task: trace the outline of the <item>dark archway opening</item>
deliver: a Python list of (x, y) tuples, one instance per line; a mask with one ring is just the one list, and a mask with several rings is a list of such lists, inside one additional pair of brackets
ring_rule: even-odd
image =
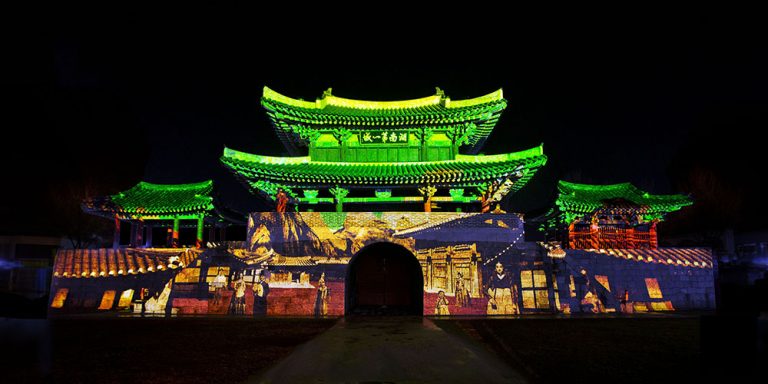
[(345, 291), (346, 291), (345, 314), (382, 315), (423, 315), (423, 278), (421, 266), (415, 256), (405, 248), (397, 244), (382, 242), (368, 245), (359, 251), (352, 259), (348, 268)]

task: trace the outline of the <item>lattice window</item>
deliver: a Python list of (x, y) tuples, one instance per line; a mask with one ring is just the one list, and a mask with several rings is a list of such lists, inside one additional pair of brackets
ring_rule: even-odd
[(65, 302), (68, 292), (68, 288), (62, 288), (57, 290), (57, 292), (54, 297), (51, 304), (51, 308), (62, 308)]
[(549, 302), (547, 282), (546, 274), (544, 270), (521, 270), (521, 290), (523, 305), (524, 308), (531, 309), (549, 309), (550, 306)]
[(114, 301), (116, 293), (116, 291), (112, 290), (108, 290), (103, 293), (102, 299), (98, 308), (100, 310), (109, 310), (112, 308)]
[(645, 278), (645, 281), (649, 296), (652, 299), (659, 299), (663, 298), (662, 293), (659, 286), (658, 280), (654, 278)]

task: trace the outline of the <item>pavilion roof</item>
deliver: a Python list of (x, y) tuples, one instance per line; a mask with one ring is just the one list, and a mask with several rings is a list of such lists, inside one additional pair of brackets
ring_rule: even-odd
[(710, 249), (706, 248), (660, 248), (656, 249), (565, 249), (567, 256), (593, 257), (596, 255), (602, 255), (636, 262), (660, 264), (669, 266), (695, 268), (713, 268), (715, 260)]
[(155, 184), (142, 181), (133, 187), (118, 194), (87, 199), (83, 201), (82, 207), (85, 212), (106, 217), (135, 218), (161, 219), (173, 216), (195, 215), (208, 212), (214, 209), (212, 193), (214, 183), (210, 180), (198, 183), (184, 184)]
[(281, 140), (292, 154), (297, 154), (297, 146), (302, 144), (300, 132), (303, 128), (317, 129), (319, 128), (332, 129), (343, 127), (350, 129), (397, 129), (414, 128), (427, 126), (435, 128), (471, 124), (474, 129), (467, 142), (466, 153), (476, 154), (492, 131), (507, 104), (501, 89), (487, 95), (465, 100), (451, 100), (438, 88), (435, 95), (417, 99), (398, 101), (368, 101), (343, 98), (332, 95), (330, 89), (314, 102), (290, 98), (265, 87), (261, 100)]
[(593, 185), (572, 183), (560, 180), (558, 184), (558, 196), (556, 204), (560, 210), (572, 214), (585, 214), (592, 213), (606, 206), (614, 206), (621, 208), (642, 210), (643, 213), (651, 215), (662, 215), (692, 204), (692, 200), (688, 196), (679, 194), (669, 195), (653, 195), (640, 189), (629, 183), (624, 183), (608, 185)]
[(335, 186), (365, 188), (397, 187), (404, 188), (419, 187), (427, 184), (437, 187), (476, 187), (500, 178), (509, 177), (515, 182), (510, 192), (516, 191), (523, 187), (539, 168), (545, 164), (547, 159), (543, 152), (543, 145), (522, 151), (495, 155), (457, 155), (456, 160), (414, 162), (323, 162), (313, 161), (308, 157), (272, 157), (246, 153), (226, 148), (220, 161), (227, 167), (254, 192), (262, 189), (261, 182), (284, 187), (311, 189)]
[(109, 249), (101, 248), (99, 249), (70, 249), (58, 251), (53, 268), (53, 276), (59, 278), (104, 278), (144, 274), (165, 271), (190, 265), (200, 254), (199, 250), (192, 248), (131, 248)]

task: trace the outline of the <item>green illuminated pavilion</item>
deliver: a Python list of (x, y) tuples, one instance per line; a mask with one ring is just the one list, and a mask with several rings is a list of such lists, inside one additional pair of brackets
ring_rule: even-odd
[(573, 183), (560, 180), (558, 184), (558, 195), (553, 209), (544, 216), (546, 230), (563, 230), (567, 227), (568, 243), (571, 248), (657, 248), (655, 224), (664, 220), (667, 214), (678, 210), (693, 203), (689, 196), (679, 194), (669, 195), (653, 195), (640, 189), (629, 183), (606, 185), (594, 185)]
[(624, 183), (608, 185), (594, 185), (573, 183), (560, 180), (558, 184), (558, 197), (555, 203), (563, 215), (563, 221), (569, 223), (580, 216), (590, 215), (605, 209), (624, 212), (631, 212), (642, 216), (645, 221), (657, 220), (661, 221), (667, 213), (679, 210), (683, 207), (694, 204), (688, 196), (679, 194), (669, 195), (653, 195), (640, 189), (629, 183)]
[(196, 243), (199, 248), (202, 242), (203, 229), (205, 220), (210, 224), (211, 232), (215, 235), (215, 228), (224, 226), (226, 221), (234, 221), (224, 212), (214, 206), (214, 199), (212, 195), (213, 183), (210, 179), (199, 183), (181, 184), (155, 184), (141, 181), (130, 189), (114, 195), (97, 197), (84, 200), (82, 204), (83, 212), (115, 220), (115, 232), (114, 247), (118, 248), (120, 237), (120, 222), (126, 221), (131, 223), (131, 235), (130, 246), (141, 246), (144, 226), (148, 226), (145, 246), (152, 246), (152, 226), (149, 222), (161, 225), (168, 222), (171, 226), (168, 246), (179, 247), (179, 229), (182, 221), (195, 221), (197, 230)]
[(303, 208), (311, 209), (318, 204), (335, 204), (338, 212), (345, 203), (424, 203), (424, 211), (430, 211), (435, 203), (448, 203), (460, 210), (462, 205), (479, 205), (483, 211), (510, 193), (522, 188), (547, 159), (541, 146), (517, 152), (492, 155), (477, 155), (492, 131), (507, 103), (501, 90), (476, 98), (464, 100), (451, 100), (438, 88), (435, 95), (407, 101), (361, 101), (333, 96), (330, 89), (313, 102), (290, 98), (265, 87), (261, 101), (269, 116), (277, 135), (292, 157), (272, 157), (246, 153), (225, 147), (221, 162), (254, 193), (262, 194), (274, 199), (280, 187)]

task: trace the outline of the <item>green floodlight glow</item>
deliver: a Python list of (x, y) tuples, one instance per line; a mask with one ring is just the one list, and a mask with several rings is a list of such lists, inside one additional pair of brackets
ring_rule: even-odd
[(693, 203), (689, 196), (677, 194), (673, 195), (654, 195), (641, 190), (629, 183), (624, 183), (608, 185), (593, 185), (573, 183), (559, 180), (558, 187), (559, 194), (555, 204), (564, 215), (563, 219), (568, 223), (580, 216), (593, 213), (603, 208), (612, 201), (621, 200), (628, 202), (637, 206), (643, 217), (646, 221), (655, 220), (662, 220), (665, 214), (678, 210)]
[[(398, 101), (368, 101), (343, 98), (332, 95), (329, 89), (321, 98), (313, 102), (290, 98), (265, 86), (261, 100), (281, 141), (289, 148), (304, 146), (316, 139), (308, 136), (310, 131), (319, 134), (318, 130), (331, 131), (340, 127), (356, 131), (355, 134), (360, 134), (367, 130), (388, 131), (390, 139), (392, 131), (410, 130), (422, 127), (442, 128), (470, 126), (474, 128), (463, 133), (466, 137), (459, 138), (458, 145), (467, 145), (466, 152), (472, 154), (478, 152), (492, 131), (507, 104), (501, 89), (486, 95), (466, 100), (450, 100), (439, 88), (435, 95), (417, 99)], [(396, 142), (406, 142), (398, 134)]]
[(140, 182), (128, 190), (106, 197), (90, 199), (83, 202), (83, 209), (87, 212), (103, 216), (112, 217), (116, 214), (123, 217), (130, 218), (164, 219), (182, 216), (197, 217), (197, 215), (214, 209), (213, 199), (210, 195), (214, 186), (211, 179), (200, 183), (180, 184), (156, 184), (145, 182)]
[(392, 101), (368, 101), (343, 98), (332, 95), (331, 90), (327, 90), (322, 97), (313, 102), (309, 102), (295, 99), (285, 96), (265, 86), (263, 89), (263, 99), (270, 100), (296, 107), (310, 109), (324, 109), (329, 106), (353, 109), (374, 110), (413, 109), (439, 105), (443, 104), (447, 108), (451, 108), (456, 109), (503, 101), (503, 93), (502, 88), (496, 91), (486, 95), (475, 98), (463, 100), (452, 100), (439, 92), (435, 95), (412, 100)]
[[(263, 156), (225, 148), (220, 161), (251, 189), (273, 198), (277, 188), (281, 188), (295, 198), (293, 191), (305, 191), (303, 197), (296, 200), (300, 204), (314, 204), (334, 202), (339, 212), (345, 203), (424, 202), (426, 210), (434, 200), (456, 203), (477, 203), (479, 198), (474, 190), (488, 191), (490, 186), (498, 184), (491, 199), (496, 201), (522, 188), (547, 160), (542, 145), (522, 151), (492, 155), (477, 155), (507, 104), (501, 89), (479, 97), (463, 100), (451, 100), (439, 87), (433, 95), (412, 100), (390, 101), (373, 101), (349, 99), (335, 96), (330, 88), (313, 102), (290, 98), (264, 86), (261, 102), (272, 122), (278, 136), (292, 157)], [(365, 197), (356, 193), (347, 198), (348, 191), (374, 188), (376, 197)], [(430, 192), (421, 197), (406, 195), (415, 189)], [(328, 190), (334, 198), (319, 198), (317, 191)], [(398, 197), (391, 197), (393, 189), (399, 189)], [(300, 156), (304, 153), (302, 147), (308, 147), (308, 156)], [(465, 197), (464, 190), (473, 191)]]
[(220, 161), (242, 180), (270, 193), (280, 186), (287, 190), (291, 188), (314, 189), (321, 187), (329, 188), (337, 185), (366, 187), (420, 187), (426, 184), (431, 184), (437, 187), (461, 188), (482, 186), (501, 177), (509, 177), (515, 179), (514, 185), (509, 188), (511, 192), (519, 190), (547, 160), (541, 145), (524, 151), (495, 155), (457, 155), (456, 160), (405, 162), (327, 162), (313, 161), (309, 156), (297, 157), (272, 157), (245, 153), (226, 148)]

